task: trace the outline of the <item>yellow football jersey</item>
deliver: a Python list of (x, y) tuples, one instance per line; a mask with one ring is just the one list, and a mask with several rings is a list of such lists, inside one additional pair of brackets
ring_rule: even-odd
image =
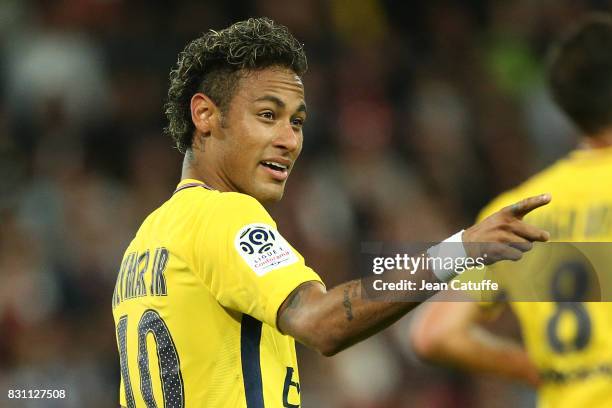
[(305, 265), (303, 257), (278, 233), (273, 220), (259, 202), (248, 195), (210, 190), (198, 180), (183, 180), (171, 198), (147, 217), (125, 252), (112, 300), (121, 371), (120, 404), (126, 407), (299, 407), (300, 391), (294, 340), (278, 331), (276, 323), (278, 309), (290, 293), (304, 281), (321, 281), (317, 274)]
[[(612, 407), (612, 303), (594, 302), (563, 302), (561, 296), (559, 302), (511, 302), (510, 305), (520, 321), (526, 347), (533, 361), (541, 371), (544, 381), (538, 392), (539, 407)], [(612, 190), (609, 184), (612, 179), (612, 148), (576, 151), (516, 188), (498, 197), (481, 212), (479, 220), (504, 207), (526, 197), (548, 192), (552, 193), (552, 202), (547, 206), (536, 210), (525, 217), (525, 221), (551, 232), (551, 241), (564, 242), (612, 242)], [(557, 285), (559, 280), (552, 275), (550, 285)], [(533, 270), (534, 275), (540, 272)]]

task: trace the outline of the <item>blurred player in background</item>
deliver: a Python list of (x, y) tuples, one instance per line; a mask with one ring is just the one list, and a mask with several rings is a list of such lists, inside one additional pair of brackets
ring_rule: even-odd
[[(510, 307), (520, 322), (527, 354), (518, 344), (483, 329), (480, 325), (491, 317), (488, 306), (473, 302), (426, 304), (412, 327), (411, 338), (416, 352), (427, 359), (468, 369), (525, 381), (538, 387), (539, 405), (543, 407), (612, 407), (612, 306), (606, 303), (558, 302), (509, 302)], [(583, 132), (580, 148), (516, 188), (498, 197), (480, 213), (480, 220), (519, 197), (544, 189), (551, 192), (555, 199), (551, 205), (526, 217), (527, 222), (550, 229), (552, 241), (589, 242), (612, 242), (612, 124), (612, 16), (592, 15), (568, 34), (553, 50), (549, 72), (549, 86), (555, 101)]]
[[(172, 73), (166, 112), (169, 122), (167, 130), (184, 156), (182, 179), (171, 198), (145, 220), (124, 254), (113, 297), (113, 305), (121, 373), (120, 404), (130, 408), (138, 406), (192, 407), (299, 407), (300, 388), (294, 339), (329, 356), (385, 328), (414, 307), (415, 303), (369, 301), (362, 296), (362, 280), (351, 281), (327, 291), (318, 275), (305, 264), (303, 257), (284, 240), (264, 206), (280, 200), (288, 177), (301, 151), (306, 108), (302, 78), (307, 66), (302, 46), (285, 28), (267, 19), (248, 19), (221, 31), (210, 31), (187, 45)], [(546, 240), (549, 234), (520, 221), (523, 215), (551, 200), (546, 194), (512, 205), (458, 235), (460, 241), (501, 243), (503, 260), (517, 257), (517, 250), (504, 242)], [(436, 271), (420, 270), (416, 275), (424, 280), (437, 281)]]

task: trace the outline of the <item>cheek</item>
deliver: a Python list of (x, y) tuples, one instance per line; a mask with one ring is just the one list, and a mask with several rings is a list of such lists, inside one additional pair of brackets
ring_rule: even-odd
[(233, 134), (232, 140), (227, 153), (227, 164), (231, 166), (230, 170), (239, 171), (243, 171), (247, 172), (252, 170), (259, 162), (263, 149), (260, 141), (261, 139), (256, 137), (256, 129), (244, 127), (242, 127)]
[(303, 133), (300, 133), (298, 136), (298, 147), (296, 153), (296, 157), (299, 156), (302, 150), (303, 146)]
[(250, 149), (256, 148), (260, 144), (263, 139), (262, 137), (265, 133), (264, 125), (252, 115), (245, 115), (236, 125), (234, 134), (235, 136), (233, 142), (241, 151), (245, 152)]

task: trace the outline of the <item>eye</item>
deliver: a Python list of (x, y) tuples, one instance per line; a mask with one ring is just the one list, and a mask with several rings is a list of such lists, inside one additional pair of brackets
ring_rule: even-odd
[(257, 115), (267, 120), (274, 120), (275, 117), (273, 112), (268, 110), (266, 111), (261, 112)]
[(291, 123), (293, 125), (291, 126), (300, 128), (303, 127), (305, 121), (303, 118), (299, 117), (296, 117), (291, 120)]

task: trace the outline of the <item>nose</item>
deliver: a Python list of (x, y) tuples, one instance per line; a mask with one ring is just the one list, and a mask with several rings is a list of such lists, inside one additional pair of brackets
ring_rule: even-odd
[(300, 151), (302, 142), (302, 135), (301, 130), (297, 130), (290, 124), (286, 124), (281, 127), (277, 136), (274, 142), (274, 146), (290, 152)]

